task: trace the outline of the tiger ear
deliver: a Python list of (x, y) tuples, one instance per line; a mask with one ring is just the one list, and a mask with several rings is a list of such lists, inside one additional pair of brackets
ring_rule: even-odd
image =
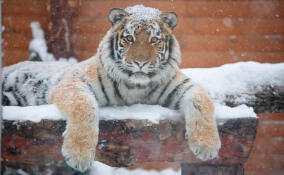
[(162, 12), (160, 15), (161, 20), (165, 23), (172, 29), (177, 25), (178, 20), (177, 16), (175, 12)]
[(123, 9), (118, 8), (114, 8), (110, 10), (109, 15), (109, 19), (112, 24), (113, 25), (125, 18), (127, 15), (128, 17), (128, 13), (123, 10)]

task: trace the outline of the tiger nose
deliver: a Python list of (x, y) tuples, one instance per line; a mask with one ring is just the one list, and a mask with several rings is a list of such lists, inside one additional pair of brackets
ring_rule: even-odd
[(134, 60), (135, 65), (136, 64), (141, 68), (147, 63), (149, 62), (147, 61), (140, 61)]

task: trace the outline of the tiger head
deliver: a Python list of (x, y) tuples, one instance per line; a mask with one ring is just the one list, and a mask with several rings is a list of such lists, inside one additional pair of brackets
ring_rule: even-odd
[(108, 52), (106, 58), (100, 58), (109, 75), (117, 80), (121, 80), (131, 84), (144, 84), (157, 82), (161, 82), (172, 77), (178, 68), (180, 61), (180, 48), (173, 34), (173, 30), (177, 23), (177, 15), (173, 12), (162, 12), (156, 9), (145, 7), (142, 5), (136, 5), (138, 6), (129, 7), (124, 10), (117, 8), (110, 10), (109, 17), (112, 27), (104, 39), (100, 46), (104, 53)]

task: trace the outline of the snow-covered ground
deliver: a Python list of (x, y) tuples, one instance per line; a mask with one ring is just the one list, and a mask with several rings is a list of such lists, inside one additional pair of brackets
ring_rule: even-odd
[(117, 168), (111, 167), (102, 163), (95, 161), (94, 160), (90, 173), (90, 175), (181, 175), (181, 170), (177, 171), (172, 170), (174, 169), (168, 168), (161, 171), (150, 170), (138, 169), (130, 170), (123, 168)]
[[(97, 161), (94, 161), (91, 168), (90, 169), (87, 174), (90, 175), (181, 175), (181, 170), (176, 171), (170, 168), (167, 168), (161, 171), (151, 170), (147, 170), (138, 168), (133, 170), (130, 170), (125, 168), (121, 168), (111, 167), (107, 165)], [(3, 175), (9, 175), (13, 174), (24, 175), (29, 175), (29, 174), (21, 169), (15, 170), (7, 168)]]

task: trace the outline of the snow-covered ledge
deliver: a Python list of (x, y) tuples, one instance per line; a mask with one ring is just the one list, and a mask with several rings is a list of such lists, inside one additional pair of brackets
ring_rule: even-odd
[[(100, 120), (124, 120), (128, 119), (141, 120), (147, 120), (152, 123), (157, 124), (162, 120), (183, 120), (183, 116), (177, 111), (173, 110), (157, 105), (153, 105), (135, 104), (137, 105), (118, 107), (104, 107), (99, 110), (99, 116)], [(20, 107), (16, 106), (3, 106), (3, 120), (12, 120), (21, 122), (26, 121), (39, 122), (42, 120), (65, 120), (64, 116), (60, 113), (56, 106), (52, 104), (49, 105), (35, 106)], [(256, 115), (251, 107), (247, 107), (246, 105), (242, 105), (235, 107), (230, 107), (222, 105), (215, 103), (215, 118), (220, 119), (239, 118), (256, 117)]]
[[(198, 69), (184, 69), (183, 72), (202, 85), (209, 93), (215, 104), (215, 115), (217, 119), (219, 132), (222, 140), (222, 146), (220, 151), (219, 158), (204, 163), (197, 159), (190, 151), (186, 143), (184, 135), (185, 131), (183, 117), (175, 111), (163, 108), (159, 106), (136, 105), (129, 107), (104, 108), (99, 111), (100, 119), (100, 132), (96, 158), (98, 160), (112, 166), (128, 166), (145, 162), (179, 162), (186, 166), (190, 163), (232, 165), (233, 169), (241, 166), (247, 159), (251, 150), (256, 133), (258, 119), (253, 111), (260, 112), (278, 112), (284, 110), (284, 63), (278, 64), (263, 64), (252, 62), (246, 62), (221, 66), (220, 68)], [(62, 171), (62, 167), (66, 167), (61, 154), (62, 136), (66, 124), (64, 119), (53, 104), (35, 107), (4, 107), (3, 112), (4, 118), (2, 150), (3, 165), (11, 167), (15, 165), (20, 167), (27, 166), (31, 169), (47, 168), (51, 171)]]
[[(191, 163), (203, 163), (194, 156), (188, 148), (185, 139), (185, 132), (183, 116), (175, 111), (164, 108), (160, 106), (154, 106), (138, 104), (130, 107), (115, 107), (104, 108), (99, 112), (100, 116), (100, 129), (99, 142), (97, 148), (96, 160), (117, 167), (134, 165), (147, 162), (168, 162)], [(60, 114), (55, 105), (46, 105), (42, 106), (20, 107), (3, 107), (3, 114), (4, 119), (2, 152), (4, 165), (16, 164), (25, 169), (28, 167), (44, 167), (54, 172), (63, 167), (67, 167), (61, 154), (62, 134), (65, 129), (65, 120)], [(222, 147), (220, 151), (219, 158), (206, 163), (238, 165), (244, 163), (247, 159), (251, 150), (256, 133), (257, 123), (257, 118), (252, 109), (244, 105), (234, 108), (224, 106), (215, 104), (218, 127), (222, 142)]]

